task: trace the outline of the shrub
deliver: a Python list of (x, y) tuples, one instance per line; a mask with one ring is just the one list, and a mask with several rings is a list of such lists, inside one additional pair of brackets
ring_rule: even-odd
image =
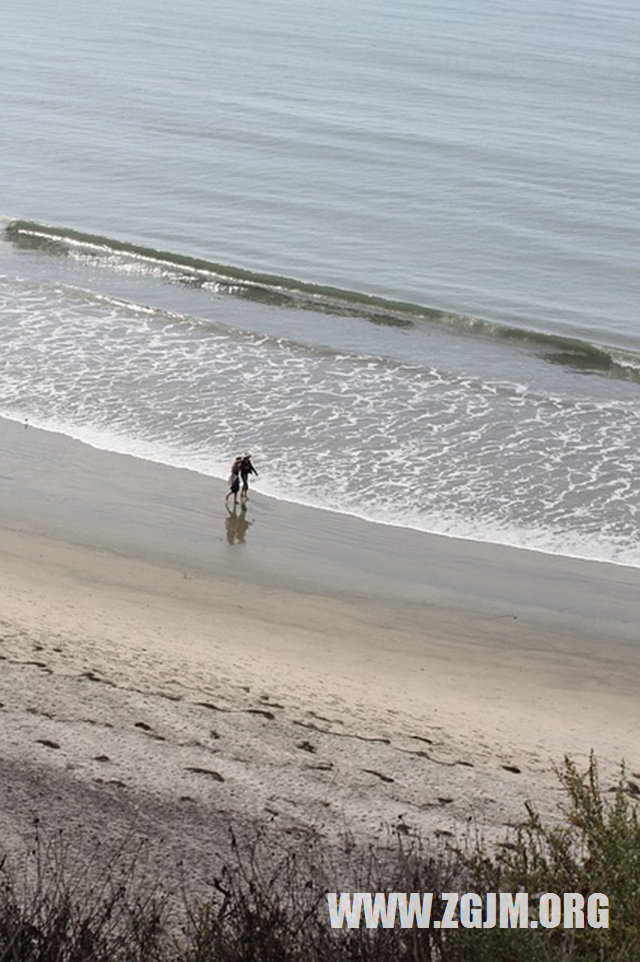
[[(471, 851), (426, 850), (421, 840), (394, 833), (384, 843), (364, 849), (345, 836), (342, 850), (329, 850), (311, 830), (286, 843), (281, 835), (260, 831), (242, 845), (232, 833), (231, 856), (222, 860), (207, 899), (188, 891), (182, 878), (151, 880), (142, 849), (126, 843), (118, 853), (97, 852), (79, 871), (61, 837), (43, 843), (37, 824), (34, 842), (21, 875), (0, 859), (0, 962), (358, 962), (640, 962), (640, 826), (635, 798), (640, 792), (621, 766), (617, 785), (607, 793), (602, 790), (593, 754), (584, 773), (567, 757), (558, 773), (566, 797), (557, 823), (546, 825), (532, 806), (514, 836), (495, 854), (479, 839)], [(530, 912), (536, 908), (534, 895), (544, 892), (604, 893), (610, 900), (610, 928), (556, 929), (356, 929), (335, 931), (329, 926), (326, 891), (370, 892), (513, 892), (524, 891), (530, 894)]]
[(526, 891), (530, 894), (574, 892), (585, 896), (598, 892), (609, 897), (611, 927), (605, 928), (472, 931), (461, 933), (458, 941), (465, 950), (461, 957), (476, 962), (514, 962), (534, 960), (544, 962), (573, 959), (583, 962), (638, 962), (640, 958), (640, 824), (635, 798), (640, 793), (621, 763), (617, 784), (607, 793), (601, 788), (596, 758), (592, 752), (586, 771), (580, 772), (574, 761), (566, 756), (563, 766), (557, 773), (564, 790), (565, 801), (560, 808), (562, 819), (558, 824), (545, 825), (532, 805), (526, 805), (527, 818), (517, 831), (515, 839), (504, 846), (496, 856), (488, 855), (480, 843), (471, 854), (460, 853), (469, 873), (469, 886), (476, 891)]

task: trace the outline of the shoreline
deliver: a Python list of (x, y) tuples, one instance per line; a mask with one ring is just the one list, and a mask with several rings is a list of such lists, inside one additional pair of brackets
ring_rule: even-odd
[[(223, 520), (226, 482), (191, 470), (97, 448), (68, 436), (0, 417), (0, 436), (11, 449), (19, 473), (24, 466), (32, 473), (17, 491), (11, 476), (0, 478), (0, 524), (16, 523), (28, 530), (72, 543), (94, 545), (123, 554), (219, 574), (221, 527), (213, 526)], [(640, 568), (608, 561), (553, 554), (540, 550), (417, 530), (272, 497), (253, 487), (248, 523), (258, 522), (259, 528), (246, 538), (260, 539), (251, 554), (249, 578), (270, 579), (275, 558), (285, 566), (277, 580), (283, 585), (301, 586), (312, 591), (319, 584), (334, 590), (339, 580), (346, 587), (366, 593), (392, 582), (388, 596), (423, 602), (422, 579), (411, 572), (425, 571), (430, 585), (461, 601), (462, 590), (456, 588), (456, 578), (449, 575), (456, 564), (490, 566), (493, 572), (547, 574), (545, 608), (553, 608), (553, 581), (564, 577), (608, 586), (640, 584)], [(477, 569), (475, 599), (520, 604), (530, 588), (513, 597), (513, 584), (501, 592), (498, 579), (486, 577)], [(37, 485), (31, 462), (34, 451), (58, 471), (59, 497), (44, 493), (45, 484)], [(113, 485), (104, 494), (100, 489), (113, 465), (118, 467)], [(125, 525), (134, 519), (143, 529), (143, 537), (132, 538)], [(585, 618), (592, 613), (601, 614), (601, 605), (589, 607), (587, 593), (583, 597)], [(388, 552), (403, 558), (400, 570), (384, 560)], [(446, 577), (439, 574), (434, 554), (449, 566)], [(104, 522), (107, 512), (119, 529), (115, 537)], [(84, 480), (76, 486), (74, 471), (84, 471)], [(114, 498), (126, 494), (133, 496), (118, 506)], [(70, 506), (68, 490), (82, 499)], [(142, 486), (151, 503), (145, 504), (138, 493)], [(310, 571), (308, 578), (300, 574), (300, 560)], [(206, 542), (201, 525), (209, 525), (210, 540)], [(247, 573), (235, 567), (233, 577), (245, 577)], [(556, 614), (566, 607), (567, 598), (557, 605)], [(61, 462), (66, 458), (70, 466), (66, 472)], [(171, 493), (163, 498), (163, 486)]]
[(5, 839), (25, 839), (34, 784), (65, 784), (40, 800), (51, 824), (68, 824), (79, 838), (94, 824), (108, 832), (106, 813), (164, 809), (163, 836), (176, 851), (185, 832), (196, 850), (202, 823), (267, 820), (283, 832), (312, 822), (328, 835), (345, 822), (368, 837), (400, 822), (429, 836), (465, 831), (472, 817), (495, 838), (523, 814), (526, 799), (551, 808), (557, 785), (550, 766), (568, 752), (584, 760), (593, 747), (607, 776), (624, 756), (631, 771), (640, 769), (636, 732), (640, 718), (640, 570), (412, 532), (267, 499), (253, 488), (243, 535), (228, 522), (222, 481), (94, 449), (74, 440), (0, 419), (0, 436), (5, 454), (0, 487), (0, 568), (5, 586), (0, 649), (0, 763), (14, 774), (0, 794), (0, 823)]
[[(555, 551), (551, 548), (509, 542), (473, 535), (456, 534), (446, 531), (436, 531), (418, 528), (400, 522), (368, 517), (348, 510), (328, 507), (290, 499), (271, 493), (260, 493), (261, 499), (284, 507), (303, 511), (320, 512), (338, 519), (343, 518), (357, 523), (409, 532), (420, 537), (449, 539), (455, 542), (469, 543), (485, 546), (489, 549), (505, 549), (511, 551), (521, 551), (571, 561), (608, 565), (640, 571), (640, 562), (633, 563), (602, 557)], [(77, 444), (103, 455), (128, 458), (171, 471), (185, 471), (204, 480), (211, 485), (222, 485), (226, 492), (226, 478), (209, 474), (196, 467), (174, 464), (169, 460), (164, 461), (135, 451), (118, 450), (114, 448), (104, 447), (87, 439), (67, 434), (54, 428), (36, 426), (27, 421), (0, 414), (0, 421), (55, 436), (66, 442)]]

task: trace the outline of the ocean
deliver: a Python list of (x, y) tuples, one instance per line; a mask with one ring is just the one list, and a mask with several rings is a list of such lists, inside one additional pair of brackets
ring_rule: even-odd
[(3, 115), (0, 173), (0, 413), (105, 448), (225, 478), (234, 455), (251, 448), (261, 493), (386, 524), (628, 565), (640, 566), (640, 360), (639, 278), (640, 8), (630, 1), (445, 0), (253, 2), (130, 0), (87, 6), (67, 0), (5, 0), (0, 45)]

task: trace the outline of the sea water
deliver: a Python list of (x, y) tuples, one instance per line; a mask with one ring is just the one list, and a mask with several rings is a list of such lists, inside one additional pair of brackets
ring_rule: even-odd
[(638, 566), (640, 449), (639, 192), (637, 173), (640, 9), (630, 2), (423, 2), (282, 3), (131, 0), (84, 6), (65, 0), (6, 1), (0, 38), (3, 118), (0, 158), (0, 412), (104, 447), (225, 477), (234, 454), (251, 447), (263, 493), (391, 524)]

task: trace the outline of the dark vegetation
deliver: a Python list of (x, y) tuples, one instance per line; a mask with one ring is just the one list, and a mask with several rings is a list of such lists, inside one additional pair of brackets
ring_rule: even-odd
[[(331, 854), (312, 833), (289, 846), (263, 832), (248, 842), (232, 838), (232, 856), (214, 869), (216, 875), (207, 880), (208, 895), (190, 893), (188, 870), (178, 867), (172, 888), (163, 880), (150, 884), (140, 852), (109, 859), (109, 867), (95, 871), (96, 859), (79, 872), (62, 838), (42, 839), (36, 823), (33, 849), (19, 866), (0, 858), (0, 962), (299, 962), (323, 962), (327, 960), (362, 962), (530, 962), (640, 962), (640, 826), (636, 804), (640, 791), (621, 766), (617, 785), (607, 791), (601, 787), (594, 757), (584, 773), (568, 758), (558, 773), (564, 792), (558, 821), (547, 826), (530, 806), (524, 822), (495, 854), (481, 840), (463, 849), (431, 852), (418, 840), (400, 835), (365, 852), (347, 837), (340, 852)], [(465, 929), (408, 928), (333, 930), (329, 925), (326, 891), (369, 892), (529, 892), (531, 918), (536, 912), (535, 894), (546, 892), (604, 893), (610, 898), (609, 928)]]

